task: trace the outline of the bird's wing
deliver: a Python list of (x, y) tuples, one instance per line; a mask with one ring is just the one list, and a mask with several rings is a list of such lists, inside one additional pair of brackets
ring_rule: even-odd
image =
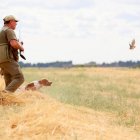
[(131, 43), (132, 46), (136, 45), (135, 44), (135, 39), (133, 39)]

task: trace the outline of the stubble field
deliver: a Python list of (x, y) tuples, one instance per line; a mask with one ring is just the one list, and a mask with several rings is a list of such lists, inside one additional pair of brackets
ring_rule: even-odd
[[(140, 140), (140, 73), (140, 69), (118, 68), (48, 68), (24, 68), (23, 71), (26, 80), (24, 84), (28, 83), (28, 82), (42, 78), (46, 78), (53, 83), (51, 87), (42, 88), (40, 91), (32, 92), (32, 91), (10, 94), (0, 94), (5, 100), (1, 100), (0, 111), (0, 136), (2, 140), (8, 140), (12, 139), (19, 140), (38, 140), (36, 139), (45, 140), (93, 140), (91, 139), (100, 140)], [(0, 89), (3, 89), (4, 85), (2, 76), (0, 79)]]

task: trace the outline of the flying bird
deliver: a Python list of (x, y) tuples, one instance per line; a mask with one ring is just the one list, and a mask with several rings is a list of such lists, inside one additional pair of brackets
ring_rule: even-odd
[(134, 49), (136, 47), (135, 44), (135, 39), (133, 39), (131, 43), (130, 45), (129, 43), (130, 49)]

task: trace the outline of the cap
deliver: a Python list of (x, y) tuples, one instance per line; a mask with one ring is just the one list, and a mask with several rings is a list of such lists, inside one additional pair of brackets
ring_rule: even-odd
[(12, 15), (9, 15), (7, 16), (3, 19), (4, 21), (4, 22), (12, 20), (15, 20), (16, 22), (20, 21)]

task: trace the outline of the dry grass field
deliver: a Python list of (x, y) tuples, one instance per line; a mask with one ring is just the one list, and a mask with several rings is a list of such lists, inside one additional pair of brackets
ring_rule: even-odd
[[(0, 139), (3, 140), (69, 140), (140, 140), (140, 73), (140, 69), (116, 68), (75, 68), (55, 69), (51, 68), (47, 69), (39, 68), (25, 68), (23, 70), (26, 80), (25, 84), (30, 81), (42, 78), (46, 78), (53, 83), (51, 87), (43, 88), (39, 91), (34, 92), (30, 91), (21, 93), (5, 94), (1, 93), (0, 96)], [(3, 89), (4, 83), (2, 76), (0, 79), (0, 89)]]

